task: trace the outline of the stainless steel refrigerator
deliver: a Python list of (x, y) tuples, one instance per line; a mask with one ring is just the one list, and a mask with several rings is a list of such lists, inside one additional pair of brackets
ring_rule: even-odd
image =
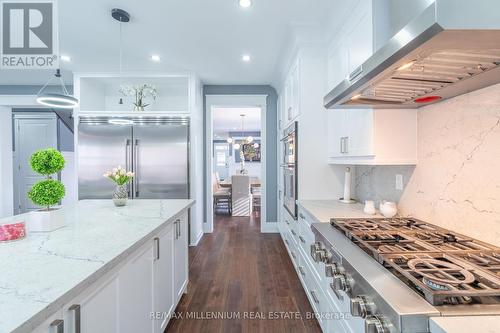
[(78, 169), (79, 199), (111, 199), (114, 189), (114, 183), (102, 176), (105, 172), (117, 166), (121, 166), (135, 173), (134, 179), (128, 186), (129, 199), (180, 199), (189, 198), (189, 118), (179, 117), (80, 117), (78, 129)]

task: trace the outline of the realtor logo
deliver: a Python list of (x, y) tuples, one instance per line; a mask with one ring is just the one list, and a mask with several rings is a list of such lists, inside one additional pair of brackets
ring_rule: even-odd
[(33, 0), (29, 2), (17, 0), (0, 0), (1, 4), (0, 10), (1, 24), (1, 60), (0, 64), (2, 69), (51, 69), (58, 68), (58, 53), (56, 5), (53, 0)]

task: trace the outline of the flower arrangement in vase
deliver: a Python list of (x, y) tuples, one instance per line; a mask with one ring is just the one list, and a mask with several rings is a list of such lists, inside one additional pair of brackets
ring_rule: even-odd
[(109, 179), (117, 185), (113, 194), (113, 199), (114, 205), (118, 207), (126, 205), (128, 196), (127, 185), (134, 177), (134, 172), (127, 171), (120, 166), (116, 167), (118, 168), (114, 168), (110, 171), (105, 172), (103, 176)]
[(30, 162), (31, 168), (37, 173), (44, 176), (46, 178), (34, 184), (28, 193), (28, 197), (35, 205), (45, 207), (31, 214), (29, 227), (30, 231), (51, 231), (61, 227), (65, 224), (62, 214), (56, 212), (59, 208), (51, 208), (61, 201), (65, 194), (65, 186), (58, 180), (52, 179), (52, 175), (58, 173), (64, 168), (65, 162), (64, 158), (60, 152), (51, 148), (35, 152), (31, 157)]
[(144, 111), (145, 108), (151, 104), (145, 104), (145, 100), (149, 97), (153, 98), (154, 101), (157, 96), (157, 90), (155, 86), (150, 84), (143, 84), (134, 86), (130, 85), (121, 85), (119, 92), (124, 96), (132, 96), (135, 98), (134, 105), (134, 111)]

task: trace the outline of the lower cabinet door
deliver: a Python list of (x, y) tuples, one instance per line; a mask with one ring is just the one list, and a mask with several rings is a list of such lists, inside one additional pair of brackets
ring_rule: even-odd
[[(64, 332), (68, 332), (65, 330), (66, 325), (66, 321), (64, 320), (63, 319), (63, 314), (61, 310), (59, 309), (58, 311), (47, 319), (40, 325), (30, 332), (33, 333), (56, 333), (61, 332), (61, 325), (63, 325), (64, 329), (63, 333)], [(59, 326), (59, 330), (58, 332), (58, 328)]]
[(120, 333), (133, 333), (142, 332), (140, 333), (154, 332), (155, 321), (150, 318), (153, 311), (153, 272), (154, 268), (153, 261), (153, 246), (152, 242), (141, 249), (135, 257), (123, 267), (119, 274), (119, 305)]
[(102, 283), (91, 287), (71, 302), (64, 306), (64, 333), (117, 333), (121, 332), (118, 314), (118, 276), (114, 275)]
[(175, 302), (176, 304), (183, 294), (188, 282), (188, 217), (186, 213), (174, 222), (174, 290)]
[(171, 225), (154, 240), (154, 252), (155, 256), (154, 269), (154, 311), (156, 312), (155, 317), (155, 332), (160, 333), (164, 332), (169, 320), (170, 316), (175, 309), (173, 279), (174, 281), (174, 227)]

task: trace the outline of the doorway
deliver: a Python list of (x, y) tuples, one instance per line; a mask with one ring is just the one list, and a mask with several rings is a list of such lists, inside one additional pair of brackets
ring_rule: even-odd
[(266, 129), (265, 125), (266, 95), (207, 95), (206, 112), (207, 116), (206, 127), (206, 214), (207, 220), (204, 226), (204, 232), (214, 232), (214, 218), (236, 218), (240, 221), (255, 221), (256, 217), (259, 219), (261, 232), (266, 228), (266, 168), (265, 153)]

